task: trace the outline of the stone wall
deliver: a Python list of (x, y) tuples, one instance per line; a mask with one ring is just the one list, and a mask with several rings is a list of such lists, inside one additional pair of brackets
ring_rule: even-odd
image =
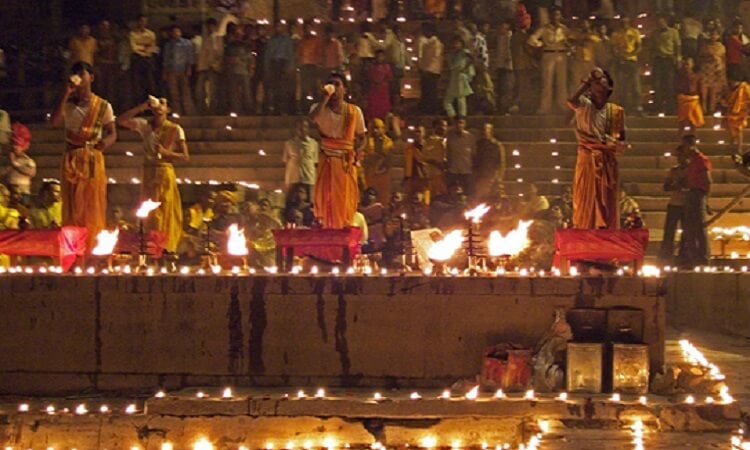
[(684, 272), (671, 274), (667, 279), (668, 288), (667, 305), (670, 323), (698, 328), (715, 332), (728, 333), (750, 338), (750, 279), (750, 275), (743, 273), (704, 273)]
[(324, 277), (261, 276), (257, 277), (173, 276), (140, 277), (32, 276), (5, 276), (0, 279), (0, 391), (16, 393), (57, 393), (87, 389), (114, 390), (161, 386), (169, 388), (193, 385), (238, 385), (444, 386), (460, 378), (478, 374), (484, 347), (509, 340), (532, 347), (548, 328), (556, 308), (631, 306), (645, 310), (645, 341), (651, 345), (652, 367), (661, 368), (664, 350), (665, 306), (661, 280), (628, 278), (524, 278)]

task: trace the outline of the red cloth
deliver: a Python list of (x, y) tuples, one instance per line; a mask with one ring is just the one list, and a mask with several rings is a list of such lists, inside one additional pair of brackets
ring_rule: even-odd
[(328, 229), (324, 228), (312, 229), (282, 229), (272, 230), (277, 248), (282, 250), (285, 254), (287, 248), (293, 247), (295, 256), (309, 256), (332, 262), (338, 262), (343, 261), (343, 248), (348, 246), (350, 259), (354, 259), (360, 252), (361, 229), (357, 227), (351, 227), (342, 229)]
[(86, 252), (86, 245), (88, 234), (87, 229), (82, 227), (66, 226), (59, 229), (17, 230), (8, 230), (0, 231), (0, 253), (17, 256), (48, 256), (58, 258), (62, 269), (66, 271), (73, 265), (77, 256), (84, 256)]
[(599, 230), (575, 229), (561, 229), (556, 231), (555, 238), (555, 245), (556, 251), (554, 265), (559, 267), (562, 257), (571, 260), (593, 260), (610, 261), (614, 259), (625, 261), (643, 260), (647, 248), (649, 235), (648, 229), (642, 229), (620, 230), (603, 229)]
[(734, 35), (730, 35), (726, 40), (726, 63), (729, 64), (739, 65), (742, 64), (744, 54), (743, 51), (743, 46), (742, 42), (738, 36)]
[(706, 178), (704, 174), (712, 170), (712, 163), (703, 153), (698, 152), (690, 155), (690, 161), (687, 169), (686, 182), (688, 189), (697, 189), (707, 192), (709, 188)]
[[(121, 231), (118, 236), (118, 240), (113, 253), (126, 253), (136, 255), (140, 253), (140, 240), (139, 233), (135, 231)], [(161, 232), (151, 230), (146, 233), (146, 253), (152, 257), (159, 258), (162, 256), (166, 242), (166, 234)]]

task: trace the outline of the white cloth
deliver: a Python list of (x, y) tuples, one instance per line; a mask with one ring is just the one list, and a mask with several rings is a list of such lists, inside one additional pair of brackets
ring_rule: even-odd
[[(10, 161), (10, 169), (6, 180), (9, 185), (14, 185), (19, 187), (19, 191), (25, 194), (29, 194), (31, 191), (31, 185), (32, 179), (36, 172), (36, 162), (25, 153), (15, 157), (15, 161)], [(18, 170), (28, 173), (32, 173), (32, 175), (26, 175)]]
[(224, 49), (224, 37), (217, 32), (210, 35), (204, 35), (197, 60), (197, 65), (196, 69), (198, 72), (210, 70), (219, 71), (222, 64)]
[(372, 33), (367, 32), (359, 36), (357, 40), (356, 45), (357, 55), (361, 58), (373, 58), (375, 55), (375, 51), (382, 47)]
[(432, 36), (430, 39), (420, 35), (418, 46), (418, 66), (421, 71), (437, 74), (442, 74), (444, 55), (444, 45), (437, 36)]
[[(158, 146), (160, 137), (154, 130), (150, 122), (143, 118), (134, 118), (133, 122), (135, 126), (133, 130), (140, 134), (143, 140), (145, 160), (154, 161), (159, 159), (158, 150)], [(185, 133), (182, 127), (178, 125), (178, 136), (175, 142), (183, 141), (186, 140)]]
[(579, 97), (579, 105), (575, 110), (576, 134), (579, 144), (584, 145), (587, 143), (598, 144), (605, 143), (612, 138), (606, 136), (606, 107), (598, 109), (587, 96), (583, 95)]
[(319, 146), (317, 141), (309, 136), (304, 141), (298, 137), (286, 140), (283, 151), (282, 160), (286, 165), (285, 170), (285, 185), (289, 186), (295, 183), (302, 183), (310, 185), (315, 184), (316, 172), (316, 165), (318, 161), (319, 151)]
[(406, 64), (406, 54), (405, 45), (391, 29), (387, 29), (386, 32), (384, 42), (384, 49), (386, 60), (389, 64), (391, 64), (396, 68), (403, 69)]
[(697, 40), (700, 36), (703, 30), (703, 27), (701, 22), (693, 18), (689, 17), (682, 18), (681, 37), (684, 39), (693, 39)]
[[(90, 109), (90, 102), (82, 106), (77, 105), (72, 102), (67, 102), (63, 108), (63, 117), (66, 130), (76, 133), (80, 130), (82, 124)], [(105, 110), (102, 121), (103, 126), (109, 124), (115, 121), (115, 118), (111, 104), (107, 101), (105, 108)], [(101, 130), (96, 138), (101, 140), (102, 136), (102, 133)]]
[[(344, 115), (336, 113), (331, 108), (325, 107), (319, 114), (315, 120), (316, 125), (322, 134), (331, 138), (340, 138), (344, 136)], [(357, 106), (355, 106), (359, 112), (358, 116), (359, 120), (355, 125), (355, 136), (363, 134), (367, 131), (361, 109)], [(312, 105), (311, 111), (317, 107), (317, 103)]]

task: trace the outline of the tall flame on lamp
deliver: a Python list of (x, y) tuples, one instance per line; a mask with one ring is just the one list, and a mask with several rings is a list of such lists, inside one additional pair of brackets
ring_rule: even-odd
[(97, 241), (96, 245), (92, 250), (92, 255), (99, 257), (107, 257), (107, 265), (109, 270), (112, 271), (113, 267), (112, 260), (112, 254), (117, 243), (119, 234), (119, 228), (112, 231), (106, 230), (101, 230), (96, 237)]
[(139, 220), (139, 237), (140, 243), (139, 264), (139, 268), (145, 268), (147, 260), (146, 245), (144, 226), (144, 220), (147, 219), (150, 213), (161, 205), (161, 202), (154, 201), (149, 198), (141, 203), (136, 212), (136, 216)]
[(528, 234), (529, 227), (534, 221), (520, 221), (517, 227), (504, 236), (497, 230), (490, 232), (488, 244), (488, 252), (491, 257), (507, 260), (513, 257), (517, 256), (531, 244)]
[(478, 271), (478, 261), (479, 257), (478, 252), (481, 239), (479, 238), (478, 227), (483, 217), (490, 209), (489, 205), (482, 203), (472, 209), (464, 212), (464, 216), (467, 220), (466, 251), (468, 258), (468, 266), (471, 274), (476, 274)]
[(247, 259), (248, 251), (244, 228), (239, 228), (238, 224), (231, 224), (228, 229), (227, 252), (229, 255), (242, 257), (242, 263), (243, 269), (247, 269)]
[(462, 230), (453, 230), (441, 240), (434, 243), (428, 251), (428, 258), (437, 266), (433, 273), (440, 276), (443, 272), (445, 263), (452, 258), (456, 251), (461, 248), (463, 241), (463, 234)]

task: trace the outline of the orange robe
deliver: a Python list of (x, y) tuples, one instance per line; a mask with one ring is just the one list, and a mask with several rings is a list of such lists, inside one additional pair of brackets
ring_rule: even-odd
[[(163, 233), (167, 237), (164, 249), (170, 252), (176, 252), (183, 232), (183, 214), (181, 197), (176, 180), (175, 172), (172, 163), (160, 160), (154, 155), (149, 154), (146, 159), (143, 170), (143, 181), (141, 187), (141, 200), (150, 199), (162, 203), (159, 207), (149, 215), (149, 228)], [(179, 131), (180, 126), (166, 119), (161, 125), (161, 129), (154, 131), (159, 143), (168, 150), (173, 150), (174, 146), (178, 143)], [(147, 153), (153, 149), (147, 149)]]
[(701, 127), (705, 124), (700, 96), (696, 95), (678, 94), (677, 99), (677, 115), (679, 124), (688, 123), (697, 128)]
[(341, 138), (334, 138), (322, 136), (318, 170), (314, 193), (314, 209), (315, 215), (320, 221), (323, 227), (340, 229), (349, 226), (356, 210), (359, 198), (359, 191), (357, 183), (357, 168), (354, 163), (355, 157), (354, 147), (356, 124), (362, 119), (357, 116), (362, 113), (355, 105), (347, 103), (344, 122), (344, 132)]
[(107, 196), (107, 180), (103, 153), (93, 147), (94, 142), (98, 137), (103, 127), (103, 120), (107, 105), (107, 101), (93, 94), (90, 99), (90, 108), (78, 132), (66, 131), (66, 139), (68, 148), (63, 159), (61, 188), (62, 202), (62, 217), (63, 225), (85, 227), (88, 231), (88, 249), (94, 249), (97, 233), (106, 228)]
[(387, 136), (383, 136), (381, 146), (380, 152), (377, 151), (377, 144), (374, 137), (368, 137), (365, 149), (365, 157), (363, 165), (364, 179), (364, 187), (376, 189), (377, 194), (377, 201), (385, 205), (390, 202), (391, 192), (391, 181), (389, 160), (393, 145), (393, 141)]
[(746, 82), (741, 82), (729, 95), (725, 101), (727, 111), (724, 117), (724, 125), (730, 130), (732, 137), (737, 137), (743, 128), (747, 126), (748, 109), (750, 109), (750, 85)]
[[(573, 224), (575, 228), (588, 229), (598, 229), (602, 228), (615, 229), (619, 227), (619, 209), (618, 205), (619, 183), (618, 163), (613, 149), (601, 143), (585, 140), (579, 136), (576, 167), (573, 185)], [(608, 102), (605, 106), (606, 122), (604, 132), (607, 137), (619, 141), (624, 125), (624, 108)]]

